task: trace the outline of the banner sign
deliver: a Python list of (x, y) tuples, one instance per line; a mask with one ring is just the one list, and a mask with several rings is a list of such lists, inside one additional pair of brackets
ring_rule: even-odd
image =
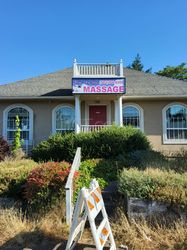
[(72, 84), (73, 94), (124, 94), (126, 91), (125, 82), (125, 78), (72, 78)]

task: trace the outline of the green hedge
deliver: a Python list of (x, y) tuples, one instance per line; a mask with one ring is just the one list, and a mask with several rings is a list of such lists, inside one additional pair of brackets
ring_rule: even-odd
[(139, 130), (131, 127), (119, 127), (111, 126), (113, 127), (102, 129), (101, 131), (88, 133), (81, 133), (77, 134), (73, 133), (69, 133), (64, 135), (58, 134), (52, 136), (46, 141), (41, 142), (38, 146), (34, 148), (32, 154), (32, 158), (36, 161), (47, 161), (51, 160), (56, 161), (60, 161), (64, 160), (70, 162), (72, 161), (77, 147), (81, 147), (82, 153), (82, 159), (103, 158), (107, 159), (110, 158), (114, 158), (119, 155), (123, 155), (127, 153), (132, 152), (135, 150), (145, 150), (150, 149), (150, 145), (148, 140), (146, 136)]
[(173, 171), (164, 171), (157, 169), (147, 169), (143, 171), (133, 168), (128, 170), (124, 169), (121, 173), (119, 179), (119, 189), (122, 194), (126, 194), (131, 197), (143, 198), (155, 200), (165, 202), (171, 205), (178, 206), (182, 208), (187, 208), (187, 173), (180, 174)]

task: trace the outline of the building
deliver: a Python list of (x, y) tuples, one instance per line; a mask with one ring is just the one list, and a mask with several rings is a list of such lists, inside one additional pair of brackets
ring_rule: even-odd
[(172, 79), (138, 71), (123, 67), (122, 61), (118, 64), (78, 64), (75, 59), (73, 64), (73, 68), (68, 68), (60, 71), (0, 86), (0, 130), (2, 135), (11, 143), (15, 129), (15, 116), (19, 115), (21, 122), (21, 135), (24, 140), (24, 144), (27, 149), (46, 139), (53, 133), (59, 132), (74, 131), (77, 133), (98, 130), (105, 126), (109, 126), (113, 124), (120, 126), (131, 125), (143, 131), (148, 137), (154, 149), (169, 152), (179, 150), (183, 148), (187, 149), (187, 82)]

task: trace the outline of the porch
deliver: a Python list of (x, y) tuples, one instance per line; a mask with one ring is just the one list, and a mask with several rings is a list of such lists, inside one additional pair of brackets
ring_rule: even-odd
[(123, 126), (122, 105), (122, 97), (120, 96), (106, 95), (99, 96), (95, 95), (90, 96), (88, 95), (81, 96), (79, 95), (75, 95), (75, 131), (76, 133), (83, 132), (89, 132), (98, 131), (106, 127), (110, 127), (114, 124), (118, 126)]
[(75, 99), (75, 133), (84, 132), (98, 131), (105, 127), (109, 127), (113, 124), (120, 126), (122, 126), (123, 122), (122, 117), (122, 97), (125, 92), (125, 79), (123, 73), (123, 63), (121, 59), (120, 63), (111, 64), (105, 63), (107, 64), (81, 64), (74, 60), (73, 68), (72, 89)]

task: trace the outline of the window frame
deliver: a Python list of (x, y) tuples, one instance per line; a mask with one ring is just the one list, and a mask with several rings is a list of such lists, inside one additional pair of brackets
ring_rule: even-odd
[(167, 124), (166, 113), (169, 108), (173, 106), (177, 106), (176, 105), (184, 107), (186, 109), (187, 109), (187, 105), (184, 103), (177, 102), (173, 102), (168, 104), (162, 109), (162, 116), (163, 132), (163, 144), (187, 144), (187, 139), (167, 139)]
[(131, 107), (136, 108), (139, 112), (139, 118), (140, 126), (136, 128), (139, 129), (143, 132), (144, 132), (144, 111), (142, 107), (135, 103), (124, 103), (122, 107), (122, 117), (123, 115), (123, 109), (127, 107)]
[[(63, 103), (65, 104), (60, 104), (55, 107), (52, 111), (52, 134), (58, 133), (58, 131), (56, 131), (56, 112), (61, 108), (67, 108), (65, 107), (69, 108), (72, 108), (74, 111), (75, 113), (75, 109), (74, 105), (69, 104), (67, 103)], [(64, 128), (64, 132), (65, 132), (69, 130), (65, 130)], [(72, 132), (75, 131), (75, 127), (73, 131), (72, 129)], [(61, 130), (62, 132), (62, 129)]]
[[(8, 131), (7, 126), (8, 118), (8, 114), (12, 109), (17, 108), (22, 108), (26, 110), (29, 114), (29, 129), (26, 131), (29, 131), (29, 138), (28, 140), (24, 140), (24, 143), (22, 144), (28, 144), (25, 142), (33, 141), (33, 110), (28, 106), (24, 104), (12, 104), (14, 105), (10, 105), (4, 109), (3, 114), (3, 136), (7, 141), (7, 133)], [(11, 140), (10, 142), (12, 142)]]

